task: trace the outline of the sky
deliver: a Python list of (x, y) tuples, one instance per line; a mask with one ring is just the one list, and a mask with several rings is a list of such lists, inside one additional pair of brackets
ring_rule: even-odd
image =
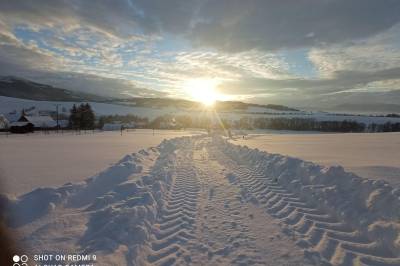
[[(213, 84), (220, 100), (236, 100), (266, 104), (283, 104), (295, 107), (313, 106), (318, 107), (346, 104), (400, 104), (400, 0), (248, 0), (98, 0), (94, 1), (78, 0), (15, 0), (0, 2), (0, 76), (13, 75), (64, 88), (117, 97), (133, 96), (191, 98), (189, 84)], [(202, 86), (195, 86), (198, 91)]]

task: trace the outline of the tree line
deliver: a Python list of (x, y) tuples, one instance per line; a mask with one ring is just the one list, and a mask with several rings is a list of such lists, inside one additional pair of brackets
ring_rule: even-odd
[(296, 118), (256, 118), (253, 122), (254, 128), (263, 129), (287, 130), (304, 131), (338, 132), (400, 132), (400, 123), (396, 123), (388, 122), (384, 124), (377, 124), (373, 123), (367, 125), (364, 123), (351, 120), (335, 121), (318, 121), (314, 119)]
[(253, 118), (249, 116), (244, 116), (237, 120), (228, 120), (223, 118), (218, 121), (213, 121), (207, 117), (195, 117), (188, 115), (177, 115), (179, 116), (165, 115), (159, 116), (151, 120), (131, 114), (125, 115), (111, 115), (98, 117), (97, 121), (94, 113), (89, 103), (83, 103), (79, 105), (74, 104), (70, 111), (69, 122), (69, 128), (77, 130), (80, 129), (87, 129), (102, 128), (105, 123), (113, 123), (117, 122), (125, 124), (130, 123), (140, 123), (141, 127), (157, 129), (175, 129), (196, 128), (211, 129), (209, 128), (240, 129), (264, 129), (283, 130), (306, 131), (335, 132), (400, 132), (400, 123), (387, 122), (383, 124), (378, 124), (374, 123), (368, 124), (363, 123), (352, 120), (334, 121), (320, 121), (310, 118), (286, 118), (282, 117), (268, 118), (263, 117)]
[(149, 123), (149, 119), (147, 117), (143, 118), (132, 114), (128, 114), (126, 115), (110, 115), (100, 116), (98, 120), (97, 127), (99, 128), (103, 128), (104, 124), (118, 122), (126, 124), (133, 123), (140, 123), (144, 125), (146, 125)]

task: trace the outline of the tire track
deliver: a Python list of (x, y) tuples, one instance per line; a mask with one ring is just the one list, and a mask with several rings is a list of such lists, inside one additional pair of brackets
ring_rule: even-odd
[(215, 156), (221, 160), (230, 167), (237, 178), (235, 184), (243, 188), (256, 199), (256, 204), (263, 208), (283, 225), (283, 232), (298, 239), (297, 245), (303, 248), (305, 257), (306, 257), (318, 265), (354, 265), (377, 266), (389, 266), (400, 265), (400, 258), (395, 254), (391, 254), (381, 243), (367, 239), (363, 233), (353, 229), (343, 221), (333, 215), (322, 210), (314, 203), (308, 202), (295, 193), (284, 187), (279, 184), (276, 179), (268, 176), (262, 169), (244, 164), (229, 157), (221, 150), (214, 149), (216, 153)]
[(173, 182), (169, 189), (169, 193), (165, 198), (165, 203), (153, 227), (153, 234), (150, 246), (151, 250), (147, 257), (148, 263), (152, 265), (174, 265), (180, 263), (189, 263), (191, 259), (189, 253), (185, 247), (189, 241), (196, 238), (195, 233), (196, 227), (197, 205), (197, 199), (199, 191), (199, 183), (191, 161), (190, 154), (182, 154), (177, 158), (176, 173)]
[[(288, 243), (289, 238), (279, 234), (279, 226), (270, 223), (271, 219), (261, 210), (254, 207), (242, 196), (238, 187), (230, 184), (227, 174), (231, 169), (220, 163), (217, 154), (211, 151), (217, 148), (212, 145), (211, 139), (203, 139), (197, 143), (193, 158), (198, 176), (202, 184), (202, 191), (200, 201), (196, 244), (192, 245), (189, 249), (193, 257), (193, 265), (278, 265), (293, 266), (310, 265), (302, 257), (301, 249), (296, 247), (293, 243)], [(265, 240), (276, 238), (276, 245)], [(260, 232), (259, 228), (268, 229), (264, 232)], [(263, 223), (269, 224), (263, 227)]]
[[(267, 265), (260, 254), (254, 242), (256, 236), (251, 233), (249, 228), (242, 216), (241, 211), (243, 207), (237, 192), (237, 188), (229, 185), (221, 173), (221, 166), (216, 162), (216, 158), (205, 149), (195, 151), (196, 169), (203, 183), (203, 196), (202, 201), (204, 214), (201, 218), (203, 227), (199, 233), (202, 244), (202, 248), (206, 250), (207, 258), (202, 260), (202, 262), (207, 261), (208, 265)], [(197, 260), (196, 263), (201, 264)]]

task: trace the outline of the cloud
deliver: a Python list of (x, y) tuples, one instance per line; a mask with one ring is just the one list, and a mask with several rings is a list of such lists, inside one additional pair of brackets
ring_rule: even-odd
[(329, 1), (313, 0), (284, 1), (264, 0), (242, 1), (220, 0), (216, 1), (209, 1), (199, 10), (200, 21), (194, 25), (190, 38), (199, 45), (214, 47), (220, 50), (235, 52), (254, 48), (273, 51), (279, 49), (303, 47), (311, 47), (326, 43), (339, 43), (372, 36), (391, 27), (400, 21), (400, 2), (395, 0), (383, 2), (379, 0), (356, 0), (352, 1), (344, 0)]
[(139, 87), (132, 81), (124, 79), (110, 78), (91, 74), (87, 74), (70, 72), (60, 72), (56, 73), (38, 73), (32, 76), (32, 80), (37, 80), (55, 86), (67, 89), (80, 91), (84, 91), (88, 93), (98, 94), (107, 96), (123, 98), (127, 96), (144, 97), (164, 97), (168, 96), (168, 93), (160, 91)]
[[(306, 105), (323, 106), (336, 104), (340, 101), (345, 102), (347, 98), (357, 95), (360, 101), (367, 95), (371, 101), (370, 95), (374, 93), (383, 92), (387, 95), (400, 86), (400, 67), (388, 69), (373, 72), (351, 71), (341, 71), (335, 72), (334, 76), (330, 78), (320, 79), (306, 79), (302, 78), (284, 79), (249, 78), (226, 82), (221, 83), (218, 88), (219, 92), (236, 95), (243, 98), (249, 98), (253, 101), (260, 102), (272, 102), (285, 104), (289, 104), (293, 106), (302, 106)], [(380, 97), (381, 101), (389, 102), (390, 98), (385, 98)]]
[(396, 67), (400, 65), (400, 46), (399, 48), (400, 25), (396, 25), (389, 30), (362, 41), (354, 42), (347, 44), (325, 45), (324, 47), (314, 48), (309, 51), (309, 58), (322, 77), (329, 77), (337, 71), (351, 71), (355, 70), (374, 71), (387, 69)]
[[(67, 89), (82, 91), (97, 94), (115, 97), (122, 97), (128, 95), (134, 95), (144, 97), (164, 97), (168, 95), (167, 93), (155, 90), (137, 86), (136, 82), (122, 78), (112, 78), (112, 73), (103, 73), (98, 69), (83, 66), (79, 67), (75, 65), (64, 58), (60, 58), (37, 47), (35, 43), (27, 45), (17, 42), (13, 42), (12, 45), (8, 44), (0, 45), (0, 75), (11, 75), (23, 77), (47, 84)], [(104, 74), (99, 75), (95, 73)]]
[(17, 0), (13, 1), (0, 1), (0, 19), (14, 25), (23, 24), (28, 24), (32, 27), (47, 27), (52, 28), (56, 27), (65, 31), (73, 30), (77, 28), (87, 27), (115, 38), (136, 38), (145, 35), (159, 34), (162, 30), (174, 33), (181, 33), (185, 31), (192, 18), (195, 6), (196, 0), (181, 1), (179, 0), (165, 1), (141, 0), (134, 1), (128, 0), (103, 0), (93, 1), (79, 0), (73, 1), (51, 0), (44, 0), (30, 1)]
[(23, 24), (29, 24), (30, 27), (35, 27), (39, 28), (44, 27), (56, 28), (68, 30), (86, 26), (110, 35), (118, 37), (127, 36), (135, 33), (131, 30), (136, 27), (136, 23), (135, 19), (128, 19), (131, 17), (135, 18), (137, 16), (130, 7), (127, 1), (96, 1), (96, 3), (91, 1), (72, 1), (50, 0), (28, 1), (15, 1), (0, 1), (1, 14), (0, 19), (14, 25)]
[(338, 0), (334, 1), (306, 0), (290, 1), (256, 0), (245, 1), (235, 0), (173, 0), (169, 1), (155, 0), (124, 0), (116, 1), (112, 0), (86, 1), (82, 0), (72, 1), (50, 0), (26, 1), (16, 0), (14, 1), (1, 1), (0, 6), (1, 13), (0, 18), (4, 21), (15, 24), (27, 23), (33, 26), (59, 27), (66, 30), (82, 27), (88, 27), (117, 38), (132, 38), (142, 34), (146, 35), (159, 34), (163, 32), (185, 36), (198, 45), (211, 47), (230, 52), (244, 51), (253, 49), (272, 50), (301, 47), (310, 47), (324, 43), (339, 43), (345, 41), (368, 37), (390, 28), (400, 21), (400, 2), (396, 0), (390, 0), (383, 2), (379, 0)]

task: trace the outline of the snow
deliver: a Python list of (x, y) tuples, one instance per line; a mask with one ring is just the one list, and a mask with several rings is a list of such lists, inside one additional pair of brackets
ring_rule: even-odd
[(56, 121), (49, 116), (25, 116), (26, 119), (36, 127), (56, 127), (57, 125)]
[[(357, 115), (335, 114), (323, 112), (312, 112), (280, 111), (256, 107), (250, 107), (244, 112), (220, 112), (219, 117), (231, 120), (237, 120), (243, 117), (248, 117), (257, 118), (261, 117), (268, 118), (295, 118), (314, 119), (318, 121), (337, 121), (350, 120), (368, 124), (374, 123), (381, 124), (388, 122), (396, 123), (400, 123), (400, 118), (394, 117), (381, 117), (362, 115)], [(174, 115), (189, 115), (193, 117), (205, 116), (209, 116), (211, 112), (199, 112), (199, 110), (180, 109), (172, 107), (160, 108), (155, 108), (128, 106), (113, 104), (90, 102), (90, 104), (97, 115), (112, 115), (117, 114), (121, 115), (132, 114), (142, 117), (147, 117), (151, 119), (167, 114)], [(13, 111), (17, 111), (18, 116), (23, 108), (30, 108), (36, 106), (35, 110), (46, 111), (55, 111), (55, 104), (59, 105), (61, 110), (65, 108), (67, 116), (74, 103), (74, 102), (37, 101), (1, 96), (0, 97), (0, 114), (7, 114)], [(268, 114), (263, 113), (268, 112)]]
[[(300, 158), (307, 161), (311, 161), (326, 166), (342, 165), (346, 170), (366, 178), (377, 179), (382, 179), (396, 186), (400, 185), (400, 133), (355, 133), (333, 134), (302, 134), (291, 132), (285, 132), (285, 134), (279, 134), (270, 131), (263, 134), (259, 131), (257, 135), (245, 135), (245, 140), (239, 134), (233, 143), (263, 150), (272, 153), (276, 153)], [(245, 131), (240, 133), (249, 133), (249, 131)]]
[(186, 135), (201, 134), (201, 131), (188, 131), (156, 130), (154, 136), (152, 130), (139, 130), (124, 132), (121, 137), (120, 132), (98, 132), (94, 134), (90, 131), (85, 134), (77, 135), (73, 133), (55, 134), (44, 134), (38, 133), (26, 135), (0, 135), (1, 150), (0, 155), (0, 171), (2, 192), (17, 195), (28, 192), (37, 187), (50, 186), (58, 186), (68, 182), (77, 182), (106, 168), (126, 154), (145, 148), (158, 145), (162, 140)]
[[(92, 107), (93, 111), (98, 115), (113, 115), (117, 114), (119, 115), (134, 114), (141, 117), (148, 117), (149, 119), (153, 119), (158, 116), (166, 114), (171, 114), (176, 115), (182, 113), (183, 111), (172, 107), (168, 108), (161, 108), (133, 107), (114, 104), (110, 104), (93, 102), (89, 102)], [(59, 106), (59, 111), (65, 108), (67, 112), (66, 114), (69, 114), (69, 110), (72, 108), (73, 104), (80, 104), (76, 102), (66, 102), (44, 101), (38, 101), (15, 98), (10, 97), (0, 96), (0, 114), (6, 114), (15, 110), (16, 110), (19, 116), (21, 110), (25, 108), (29, 108), (35, 106), (37, 110), (46, 111), (55, 111), (55, 105), (58, 104)]]
[(26, 254), (59, 254), (67, 253), (97, 255), (96, 265), (317, 265), (400, 265), (400, 191), (381, 180), (368, 180), (347, 172), (341, 166), (325, 167), (299, 159), (235, 145), (217, 136), (200, 135), (164, 140), (159, 146), (128, 154), (115, 164), (82, 182), (64, 185), (54, 188), (40, 188), (17, 198), (1, 197), (1, 201), (7, 208), (4, 214), (8, 223), (25, 247)]

